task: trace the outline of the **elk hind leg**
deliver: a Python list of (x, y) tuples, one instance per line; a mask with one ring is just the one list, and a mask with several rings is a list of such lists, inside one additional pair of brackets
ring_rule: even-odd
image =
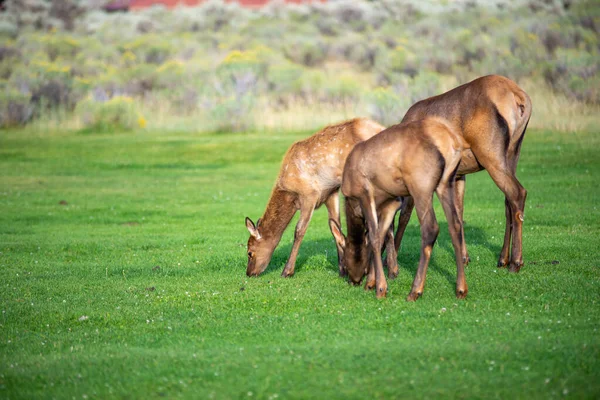
[(498, 268), (506, 267), (509, 263), (511, 235), (512, 235), (512, 213), (510, 203), (508, 199), (509, 198), (505, 198), (505, 208), (506, 224), (503, 245), (499, 258), (498, 265), (497, 263)]
[(385, 238), (386, 248), (386, 262), (388, 269), (388, 279), (394, 279), (398, 277), (399, 271), (397, 257), (397, 252), (395, 246), (394, 236), (393, 221), (388, 230)]
[(524, 217), (524, 210), (527, 192), (512, 172), (505, 168), (495, 167), (489, 168), (485, 167), (496, 184), (505, 195), (507, 203), (511, 211), (506, 213), (508, 219), (504, 245), (508, 248), (507, 240), (511, 239), (510, 272), (518, 272), (523, 264), (522, 253), (522, 228)]
[(400, 251), (401, 242), (406, 228), (410, 220), (411, 215), (414, 207), (414, 200), (412, 196), (408, 196), (403, 198), (396, 234), (394, 238), (394, 242), (396, 253)]
[[(461, 224), (464, 228), (464, 205), (465, 183), (466, 183), (465, 176), (457, 176), (454, 186), (454, 200), (458, 216), (461, 220)], [(470, 262), (470, 258), (467, 249), (465, 240), (464, 239), (461, 248), (461, 254), (464, 261), (464, 265), (466, 265)], [(463, 237), (464, 235), (464, 230), (463, 231)]]
[(461, 299), (466, 297), (468, 290), (464, 271), (465, 261), (464, 257), (462, 253), (464, 242), (464, 235), (462, 219), (460, 217), (455, 204), (455, 192), (453, 188), (452, 181), (447, 184), (443, 184), (438, 187), (437, 192), (438, 197), (442, 205), (448, 223), (448, 227), (454, 249), (456, 262), (457, 270), (456, 297)]

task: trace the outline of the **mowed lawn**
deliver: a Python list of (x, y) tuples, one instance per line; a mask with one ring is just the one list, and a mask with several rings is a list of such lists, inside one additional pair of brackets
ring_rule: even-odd
[(400, 276), (390, 283), (388, 299), (376, 300), (374, 293), (349, 285), (337, 275), (337, 258), (324, 207), (316, 212), (302, 245), (294, 278), (279, 277), (291, 247), (293, 229), (289, 227), (266, 272), (258, 278), (246, 278), (246, 215), (256, 220), (263, 212), (285, 149), (311, 132), (200, 135), (144, 133), (102, 134), (0, 132), (0, 398), (281, 398), (599, 398), (600, 392), (600, 137), (598, 133), (563, 133), (530, 130), (525, 137), (518, 175), (528, 192), (524, 229), (524, 266), (519, 275), (495, 268), (504, 233), (504, 199), (485, 171), (467, 177), (465, 232), (472, 263), (467, 267), (468, 299), (459, 302), (454, 295), (456, 268), (445, 219), (436, 199), (436, 211), (441, 230), (428, 273), (424, 296), (413, 304), (405, 301), (418, 263), (420, 239), (416, 215), (410, 222), (399, 258)]

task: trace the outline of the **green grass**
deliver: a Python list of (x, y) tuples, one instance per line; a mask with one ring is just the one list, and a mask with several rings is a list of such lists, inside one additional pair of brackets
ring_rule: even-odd
[(389, 297), (383, 300), (338, 278), (335, 247), (327, 226), (325, 209), (317, 210), (302, 246), (294, 278), (284, 279), (279, 276), (291, 247), (293, 229), (288, 229), (266, 272), (256, 280), (245, 277), (247, 233), (243, 218), (261, 216), (284, 151), (293, 141), (309, 134), (163, 135), (152, 133), (101, 135), (0, 132), (0, 398), (312, 398), (542, 398), (557, 397), (596, 398), (600, 396), (600, 216), (599, 205), (600, 137), (596, 132), (571, 134), (530, 130), (524, 142), (518, 176), (528, 191), (524, 230), (524, 267), (518, 275), (495, 268), (504, 230), (504, 200), (486, 172), (467, 177), (465, 228), (472, 263), (467, 267), (468, 299), (459, 302), (454, 296), (455, 268), (447, 226), (439, 205), (436, 209), (441, 230), (429, 270), (424, 296), (415, 303), (404, 302), (417, 266), (420, 242), (416, 216), (409, 224), (400, 256), (400, 276), (390, 283)]

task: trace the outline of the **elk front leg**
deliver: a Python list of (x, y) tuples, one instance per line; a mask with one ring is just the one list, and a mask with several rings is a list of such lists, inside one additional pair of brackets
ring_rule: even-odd
[(417, 205), (417, 214), (419, 218), (421, 233), (421, 251), (418, 269), (413, 282), (411, 290), (406, 301), (414, 301), (422, 295), (424, 287), (426, 276), (428, 266), (434, 244), (439, 232), (439, 227), (437, 222), (432, 204), (431, 193), (415, 200)]
[(406, 228), (410, 220), (411, 215), (414, 207), (414, 199), (410, 196), (408, 196), (403, 198), (398, 225), (398, 226), (394, 240), (395, 240), (395, 248), (397, 254), (400, 249), (401, 242)]
[(464, 271), (465, 261), (464, 257), (462, 253), (464, 241), (464, 233), (461, 219), (457, 211), (454, 197), (455, 193), (451, 187), (447, 187), (445, 188), (438, 188), (437, 193), (443, 208), (448, 223), (448, 227), (454, 249), (457, 269), (456, 297), (462, 299), (466, 297), (468, 290)]
[(373, 255), (370, 247), (369, 246), (368, 253), (368, 265), (367, 276), (364, 289), (368, 291), (374, 289), (376, 285), (376, 279)]
[[(339, 193), (336, 189), (327, 199), (325, 204), (327, 208), (328, 212), (329, 219), (336, 221), (339, 227), (341, 225), (339, 207)], [(343, 265), (342, 259), (343, 255), (343, 250), (340, 244), (335, 240), (337, 250), (339, 275), (341, 277), (347, 276), (347, 272)]]
[(398, 270), (397, 255), (394, 238), (393, 229), (395, 215), (402, 205), (403, 201), (402, 198), (396, 198), (386, 202), (380, 209), (379, 215), (380, 227), (380, 239), (382, 244), (385, 243), (386, 249), (386, 262), (388, 269), (388, 278), (395, 279), (398, 275)]
[[(463, 238), (464, 236), (464, 205), (465, 183), (466, 183), (465, 176), (457, 176), (454, 186), (454, 201), (458, 217), (460, 218), (463, 229)], [(468, 254), (465, 240), (463, 240), (461, 247), (461, 254), (464, 261), (465, 267), (470, 262), (470, 258)]]
[(282, 273), (282, 277), (289, 277), (294, 275), (296, 260), (300, 246), (307, 229), (315, 208), (316, 201), (305, 201), (301, 204), (300, 211), (300, 216), (295, 229), (293, 245), (289, 258)]
[(372, 197), (361, 200), (361, 206), (368, 229), (368, 238), (372, 256), (371, 260), (373, 264), (370, 268), (374, 270), (376, 285), (376, 294), (377, 298), (382, 298), (386, 296), (387, 292), (387, 283), (384, 276), (381, 255), (381, 246), (380, 233), (378, 227), (378, 222), (376, 208), (374, 199)]

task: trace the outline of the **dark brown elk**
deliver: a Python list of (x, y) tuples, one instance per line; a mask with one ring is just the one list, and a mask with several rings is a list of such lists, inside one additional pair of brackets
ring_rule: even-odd
[[(311, 137), (293, 144), (284, 156), (281, 167), (263, 216), (255, 224), (250, 218), (246, 218), (246, 225), (250, 235), (247, 246), (248, 255), (247, 276), (256, 276), (266, 269), (285, 229), (289, 224), (296, 211), (300, 210), (300, 217), (296, 226), (291, 252), (281, 276), (288, 277), (294, 274), (296, 260), (301, 243), (315, 209), (325, 204), (328, 210), (329, 218), (339, 223), (339, 201), (338, 194), (341, 183), (344, 164), (348, 155), (356, 144), (370, 138), (384, 129), (380, 124), (367, 119), (354, 119), (336, 125), (328, 126)], [(340, 260), (342, 249), (338, 246), (338, 263), (340, 276), (346, 275)]]
[(434, 191), (440, 200), (446, 217), (456, 256), (457, 273), (456, 296), (463, 299), (468, 292), (464, 271), (464, 262), (461, 251), (464, 238), (462, 222), (454, 201), (456, 176), (463, 149), (463, 139), (442, 121), (432, 118), (392, 126), (365, 142), (357, 144), (348, 157), (344, 170), (342, 189), (345, 199), (347, 237), (343, 236), (338, 221), (330, 220), (330, 227), (338, 245), (344, 249), (343, 262), (351, 281), (358, 284), (369, 270), (366, 288), (376, 287), (377, 297), (386, 297), (387, 285), (380, 256), (383, 243), (388, 234), (395, 215), (401, 205), (402, 198), (409, 196), (414, 200), (421, 228), (421, 253), (419, 265), (408, 300), (416, 300), (422, 293), (431, 252), (439, 231), (432, 203)]
[[(522, 142), (532, 111), (532, 104), (528, 95), (514, 82), (502, 76), (492, 75), (482, 77), (442, 94), (418, 102), (411, 107), (401, 122), (417, 121), (427, 117), (436, 117), (444, 120), (456, 132), (464, 138), (465, 146), (457, 174), (457, 180), (455, 185), (455, 195), (458, 211), (462, 221), (465, 184), (465, 175), (485, 169), (505, 196), (505, 206), (506, 224), (504, 240), (498, 263), (499, 268), (510, 264), (510, 272), (518, 272), (523, 264), (522, 247), (522, 226), (524, 218), (524, 209), (527, 192), (516, 177), (516, 170)], [(409, 221), (414, 204), (413, 199), (407, 198), (402, 207), (395, 239), (396, 252), (399, 248), (404, 231)], [(465, 243), (463, 242), (461, 253), (468, 264), (469, 259)], [(512, 252), (510, 247), (512, 238)]]

